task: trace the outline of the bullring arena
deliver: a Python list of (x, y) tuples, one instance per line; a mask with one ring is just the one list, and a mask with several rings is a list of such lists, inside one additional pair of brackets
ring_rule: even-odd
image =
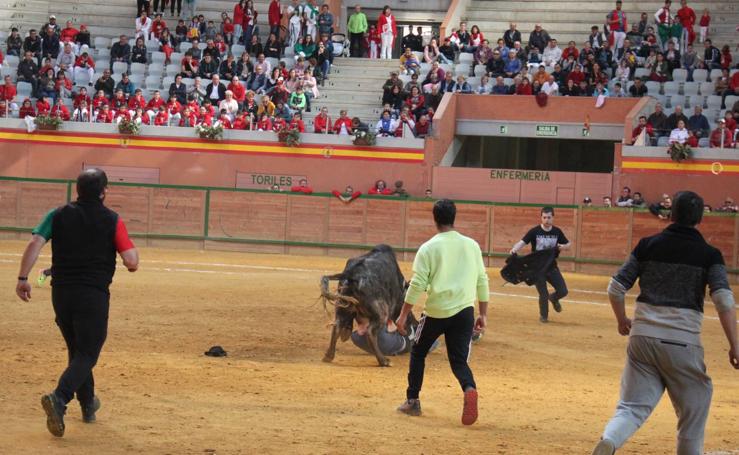
[[(617, 406), (628, 338), (619, 335), (607, 292), (609, 280), (642, 239), (668, 227), (672, 196), (683, 189), (698, 192), (709, 206), (699, 228), (706, 240), (722, 252), (731, 289), (739, 292), (739, 39), (739, 3), (735, 0), (691, 0), (666, 11), (664, 1), (480, 0), (160, 0), (28, 0), (0, 4), (0, 306), (0, 408), (3, 414), (0, 455), (215, 454), (436, 454), (589, 455)], [(471, 426), (461, 425), (462, 395), (448, 364), (444, 342), (427, 357), (420, 418), (396, 412), (406, 396), (410, 355), (391, 356), (388, 368), (350, 342), (340, 342), (333, 362), (322, 361), (329, 343), (335, 309), (321, 300), (321, 277), (342, 272), (347, 261), (383, 243), (392, 246), (407, 281), (418, 248), (438, 232), (431, 213), (436, 200), (449, 198), (457, 203), (456, 230), (478, 242), (490, 284), (487, 331), (473, 344), (469, 361), (479, 390), (479, 419)], [(37, 283), (38, 274), (52, 263), (48, 244), (29, 275), (32, 300), (26, 304), (13, 295), (22, 253), (44, 213), (76, 200), (75, 177), (90, 167), (105, 171), (110, 182), (104, 204), (123, 219), (142, 259), (137, 273), (128, 273), (119, 259), (111, 290), (108, 336), (93, 374), (102, 405), (93, 424), (84, 424), (77, 401), (69, 402), (64, 437), (55, 437), (38, 399), (53, 391), (68, 359), (51, 302), (53, 279)], [(540, 320), (536, 288), (504, 283), (500, 271), (514, 244), (539, 221), (544, 206), (554, 207), (554, 222), (571, 242), (557, 259), (569, 287), (562, 310)], [(739, 377), (727, 360), (727, 341), (715, 308), (706, 295), (702, 339), (713, 395), (705, 433), (705, 455), (739, 455)], [(677, 415), (666, 392), (652, 415), (617, 454), (658, 455), (675, 453)], [(626, 313), (633, 316), (639, 285), (626, 294)], [(222, 346), (227, 357), (205, 356), (212, 346)], [(420, 317), (424, 301), (412, 311)]]

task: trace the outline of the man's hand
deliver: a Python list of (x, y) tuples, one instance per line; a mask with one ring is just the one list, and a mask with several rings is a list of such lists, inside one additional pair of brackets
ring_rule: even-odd
[(729, 359), (731, 364), (735, 369), (739, 369), (739, 351), (736, 347), (732, 347), (729, 352)]
[(401, 335), (406, 336), (407, 334), (406, 325), (407, 317), (407, 313), (401, 312), (401, 313), (395, 323), (397, 330)]
[(31, 284), (26, 280), (24, 281), (18, 281), (16, 288), (16, 293), (20, 299), (26, 302), (30, 301), (31, 297)]
[(477, 332), (483, 332), (487, 326), (487, 317), (484, 315), (480, 315), (477, 319), (474, 326), (474, 331)]
[(632, 321), (628, 317), (618, 321), (618, 331), (620, 335), (624, 336), (628, 336), (630, 332), (632, 325)]

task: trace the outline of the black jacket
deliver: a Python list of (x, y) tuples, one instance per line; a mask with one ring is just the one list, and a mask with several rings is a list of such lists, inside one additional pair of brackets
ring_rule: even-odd
[(557, 249), (547, 249), (534, 252), (528, 255), (522, 256), (515, 254), (508, 257), (505, 262), (506, 264), (501, 270), (501, 277), (507, 282), (514, 284), (524, 282), (529, 286), (533, 285), (543, 277), (554, 267), (557, 254)]
[[(218, 89), (217, 87), (218, 93), (218, 100), (219, 102), (225, 99), (226, 86), (222, 83), (219, 82)], [(214, 100), (211, 98), (211, 94), (213, 90), (213, 84), (212, 82), (207, 86), (206, 91), (206, 98), (209, 99)]]
[(131, 47), (129, 44), (121, 45), (120, 42), (115, 42), (117, 43), (113, 44), (110, 50), (111, 61), (115, 61), (118, 59), (122, 59), (122, 61), (128, 62), (130, 61)]
[(503, 38), (506, 46), (510, 49), (513, 49), (515, 41), (521, 42), (521, 33), (517, 30), (511, 31), (513, 30), (508, 29), (504, 34)]

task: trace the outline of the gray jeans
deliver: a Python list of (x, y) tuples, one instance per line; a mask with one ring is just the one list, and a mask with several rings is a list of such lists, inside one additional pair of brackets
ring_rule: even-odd
[(617, 448), (621, 447), (647, 419), (660, 400), (666, 388), (678, 418), (677, 455), (703, 455), (704, 432), (712, 395), (712, 382), (707, 374), (703, 358), (703, 348), (700, 346), (642, 336), (631, 336), (629, 342), (627, 352), (627, 360), (621, 382), (621, 396), (614, 416), (607, 425), (602, 438), (612, 441)]
[[(383, 355), (389, 356), (401, 354), (409, 352), (412, 345), (411, 341), (408, 336), (404, 336), (397, 332), (389, 332), (384, 327), (378, 334), (378, 346)], [(361, 335), (354, 331), (351, 335), (352, 342), (358, 347), (368, 353), (374, 354), (370, 346), (367, 334)]]

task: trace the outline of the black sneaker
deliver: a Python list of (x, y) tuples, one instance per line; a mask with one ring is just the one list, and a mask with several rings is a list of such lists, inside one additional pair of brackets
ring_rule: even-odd
[(562, 307), (559, 301), (552, 296), (550, 294), (549, 300), (552, 304), (554, 310), (559, 313), (560, 312), (562, 311)]
[(47, 415), (47, 428), (51, 434), (57, 437), (61, 437), (64, 435), (65, 427), (64, 421), (63, 419), (66, 408), (53, 392), (52, 393), (42, 396), (41, 401), (42, 406)]
[(397, 408), (397, 411), (405, 414), (411, 416), (421, 416), (421, 407), (419, 399), (407, 399), (402, 405)]
[(543, 323), (548, 323), (548, 318), (543, 316), (540, 316), (540, 322)]
[(92, 403), (84, 405), (81, 404), (82, 416), (83, 422), (88, 423), (92, 423), (96, 421), (96, 412), (101, 408), (101, 403), (98, 397), (94, 395)]

